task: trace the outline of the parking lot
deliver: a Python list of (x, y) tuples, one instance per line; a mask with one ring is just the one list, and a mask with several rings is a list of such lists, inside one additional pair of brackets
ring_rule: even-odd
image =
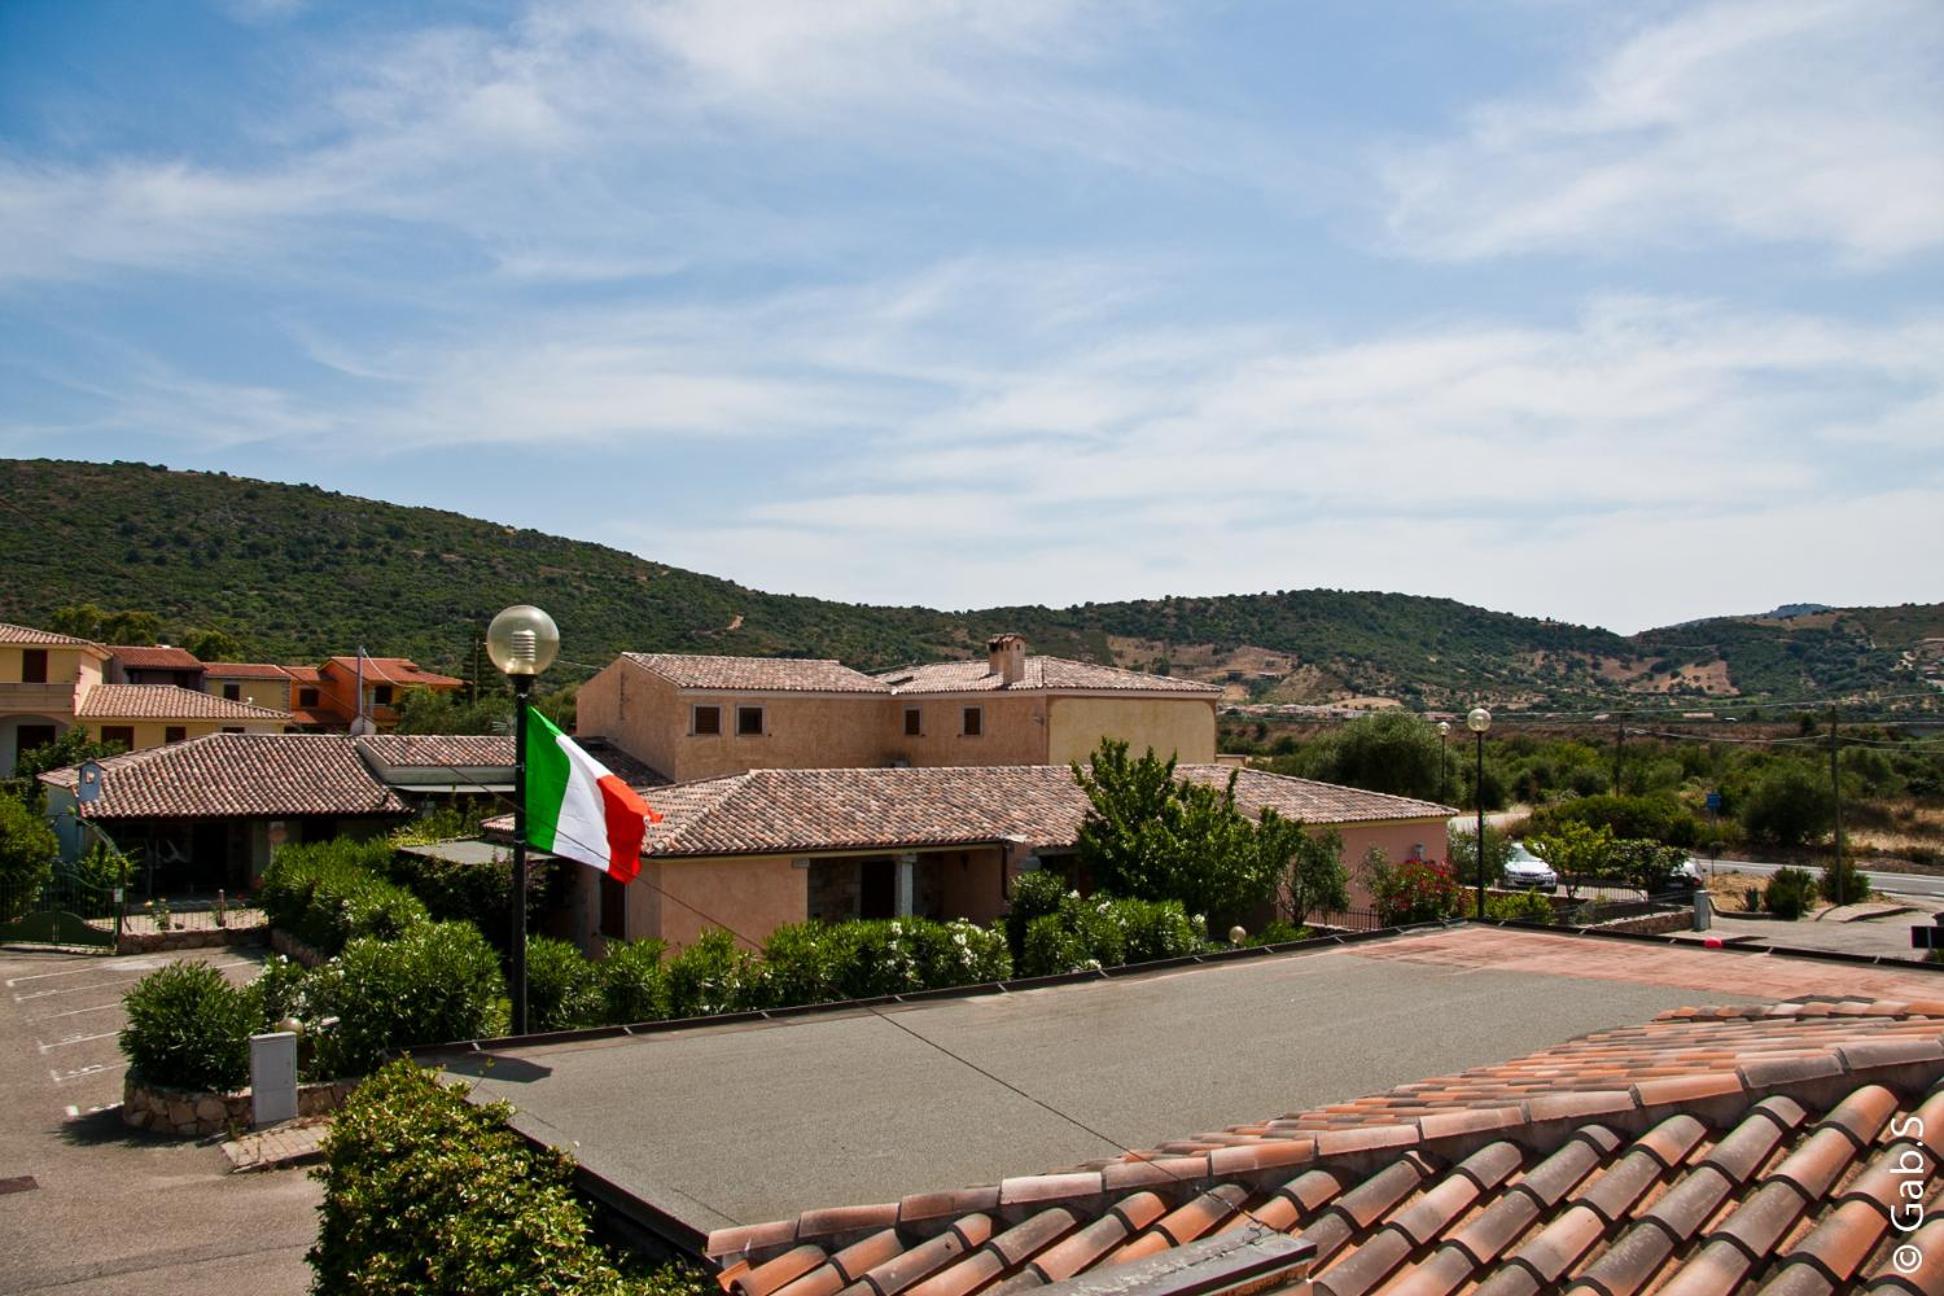
[[(114, 1039), (124, 1021), (120, 998), (140, 977), (169, 960), (161, 956), (105, 957), (0, 949), (0, 1238), (0, 1293), (205, 1293), (215, 1287), (230, 1296), (302, 1294), (310, 1278), (302, 1256), (314, 1236), (318, 1188), (297, 1171), (235, 1176), (214, 1141), (188, 1142), (139, 1134), (122, 1126), (117, 1111), (125, 1069)], [(260, 955), (256, 951), (213, 950), (172, 957), (201, 957), (240, 982), (253, 975)]]

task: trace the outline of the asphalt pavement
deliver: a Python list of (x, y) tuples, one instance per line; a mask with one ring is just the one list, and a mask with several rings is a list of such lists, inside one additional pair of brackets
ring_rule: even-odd
[[(118, 1112), (124, 1068), (114, 1037), (124, 1022), (120, 998), (141, 976), (168, 961), (158, 956), (109, 957), (0, 950), (0, 1165), (0, 1293), (87, 1293), (91, 1295), (300, 1296), (311, 1277), (302, 1257), (315, 1235), (319, 1188), (298, 1171), (233, 1176), (215, 1140), (183, 1141), (134, 1132), (121, 1125)], [(253, 975), (257, 958), (230, 950), (195, 951), (237, 981)]]

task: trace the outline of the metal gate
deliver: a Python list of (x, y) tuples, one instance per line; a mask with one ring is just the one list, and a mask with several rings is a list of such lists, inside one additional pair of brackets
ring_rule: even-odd
[(57, 866), (52, 876), (43, 883), (0, 884), (0, 942), (115, 949), (119, 939), (122, 922), (122, 907), (116, 887), (93, 883), (70, 867)]

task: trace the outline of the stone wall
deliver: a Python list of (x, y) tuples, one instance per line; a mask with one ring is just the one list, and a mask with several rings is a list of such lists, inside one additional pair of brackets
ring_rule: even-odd
[(173, 930), (157, 932), (122, 932), (116, 946), (117, 954), (142, 954), (234, 945), (261, 942), (267, 929), (260, 925), (244, 927), (215, 927), (192, 930)]
[[(203, 1137), (252, 1125), (252, 1093), (249, 1089), (225, 1094), (184, 1090), (146, 1084), (132, 1076), (125, 1077), (122, 1119), (130, 1127), (186, 1138)], [(337, 1109), (359, 1082), (354, 1079), (300, 1085), (298, 1092), (298, 1115), (302, 1117), (321, 1115)]]
[(281, 929), (272, 928), (270, 932), (271, 951), (285, 956), (306, 967), (316, 967), (328, 961), (323, 954)]

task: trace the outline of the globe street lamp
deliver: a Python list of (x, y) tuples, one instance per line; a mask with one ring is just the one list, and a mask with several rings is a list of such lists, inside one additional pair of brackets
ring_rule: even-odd
[(515, 798), (511, 904), (511, 949), (509, 979), (512, 1035), (527, 1033), (526, 924), (527, 878), (527, 800), (526, 793), (528, 700), (535, 678), (553, 663), (559, 648), (559, 631), (550, 616), (536, 607), (522, 604), (503, 609), (492, 621), (487, 632), (486, 651), (496, 667), (509, 677), (515, 697)]
[(1448, 763), (1448, 737), (1451, 727), (1449, 721), (1440, 721), (1436, 727), (1440, 738), (1441, 765), (1440, 798), (1448, 801), (1449, 796)]
[(1475, 840), (1475, 857), (1477, 869), (1477, 887), (1476, 918), (1483, 921), (1486, 911), (1486, 845), (1482, 779), (1484, 738), (1491, 725), (1491, 713), (1482, 706), (1473, 708), (1467, 716), (1466, 725), (1476, 736), (1476, 761), (1474, 791), (1477, 819), (1477, 834)]

